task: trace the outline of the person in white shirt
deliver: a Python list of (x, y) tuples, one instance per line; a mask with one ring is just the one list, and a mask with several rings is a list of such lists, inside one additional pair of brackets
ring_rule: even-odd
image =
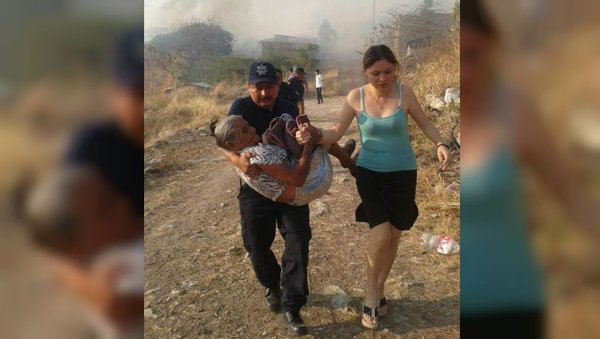
[(316, 69), (315, 72), (315, 85), (317, 96), (317, 101), (318, 104), (323, 103), (323, 99), (322, 92), (323, 83), (322, 74), (321, 74), (319, 69)]

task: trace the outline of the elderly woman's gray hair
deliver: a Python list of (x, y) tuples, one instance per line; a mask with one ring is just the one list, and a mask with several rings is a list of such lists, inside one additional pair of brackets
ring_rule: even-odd
[(232, 115), (223, 119), (217, 123), (213, 131), (217, 146), (224, 149), (227, 149), (227, 142), (232, 143), (235, 141), (235, 136), (233, 132), (235, 123), (237, 120), (244, 119), (240, 116)]

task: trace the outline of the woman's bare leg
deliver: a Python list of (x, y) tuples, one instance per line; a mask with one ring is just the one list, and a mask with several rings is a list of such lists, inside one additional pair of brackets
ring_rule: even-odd
[(368, 260), (367, 267), (367, 283), (365, 303), (367, 307), (374, 308), (378, 306), (378, 281), (385, 267), (386, 258), (391, 240), (391, 224), (387, 222), (376, 226), (369, 231), (369, 239), (367, 251)]
[(383, 267), (377, 281), (377, 289), (378, 299), (385, 297), (384, 290), (386, 281), (388, 277), (394, 262), (397, 255), (398, 246), (401, 232), (390, 224), (391, 238), (384, 260)]

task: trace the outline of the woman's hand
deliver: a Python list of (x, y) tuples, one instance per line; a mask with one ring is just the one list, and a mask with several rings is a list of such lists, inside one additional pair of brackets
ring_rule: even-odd
[(452, 157), (448, 147), (444, 145), (441, 145), (437, 147), (437, 155), (439, 160), (442, 164), (442, 170), (446, 170), (448, 167), (450, 163)]

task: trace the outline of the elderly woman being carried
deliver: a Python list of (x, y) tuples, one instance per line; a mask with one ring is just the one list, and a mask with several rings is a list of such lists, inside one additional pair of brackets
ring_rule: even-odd
[[(250, 126), (246, 120), (239, 116), (232, 115), (225, 118), (216, 124), (213, 132), (218, 146), (227, 150), (238, 153), (251, 153), (250, 163), (260, 168), (262, 173), (253, 177), (244, 174), (236, 168), (238, 174), (242, 180), (260, 194), (274, 201), (300, 206), (308, 203), (320, 197), (326, 193), (331, 185), (333, 172), (332, 164), (327, 151), (327, 146), (307, 144), (293, 151), (286, 147), (283, 142), (277, 145), (261, 143), (261, 139), (254, 128)], [(280, 119), (284, 122), (293, 121), (291, 116), (283, 114)], [(308, 122), (297, 127), (301, 128), (307, 128)]]

